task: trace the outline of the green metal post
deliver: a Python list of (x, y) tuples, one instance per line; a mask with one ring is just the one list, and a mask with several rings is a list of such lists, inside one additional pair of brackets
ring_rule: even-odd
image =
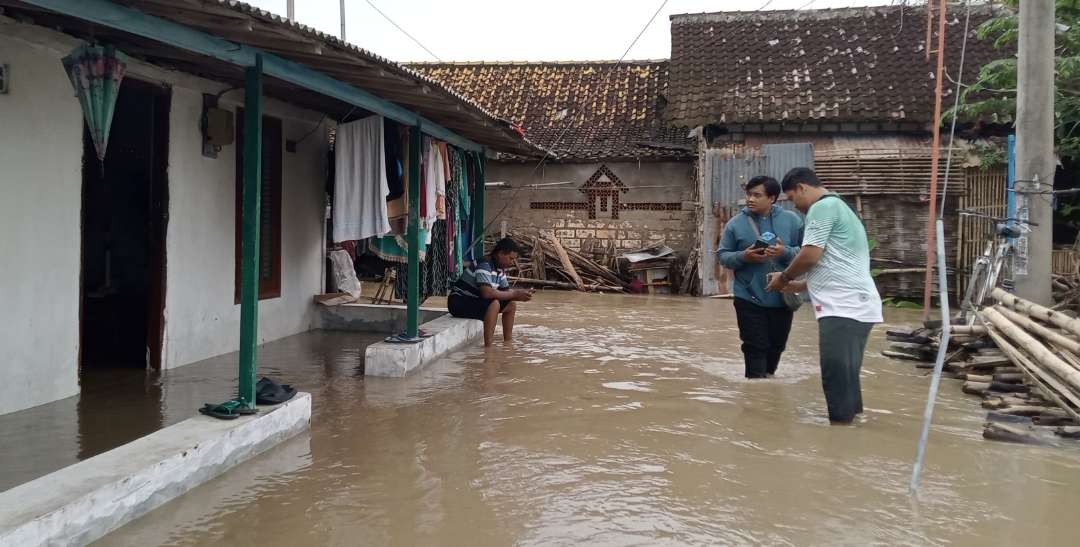
[(254, 408), (256, 399), (255, 391), (257, 331), (259, 286), (260, 197), (262, 176), (262, 55), (257, 55), (254, 67), (245, 68), (244, 146), (243, 159), (241, 290), (241, 323), (239, 357), (239, 400)]
[(408, 197), (409, 214), (407, 232), (408, 255), (407, 286), (407, 322), (405, 336), (414, 340), (418, 335), (419, 281), (419, 238), (420, 194), (420, 165), (422, 138), (420, 126), (416, 125), (410, 130)]
[(485, 216), (486, 190), (485, 184), (486, 154), (486, 150), (476, 153), (476, 173), (473, 192), (474, 197), (473, 240), (476, 243), (474, 251), (474, 258), (478, 259), (486, 254), (484, 244), (486, 220)]

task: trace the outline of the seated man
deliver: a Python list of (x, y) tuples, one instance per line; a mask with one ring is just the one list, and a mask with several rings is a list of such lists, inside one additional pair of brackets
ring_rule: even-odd
[(510, 289), (505, 271), (515, 263), (518, 255), (518, 247), (511, 238), (504, 238), (497, 242), (490, 255), (490, 261), (481, 259), (467, 268), (451, 290), (448, 300), (449, 311), (453, 317), (481, 320), (484, 322), (484, 343), (486, 347), (492, 346), (496, 326), (500, 314), (502, 314), (503, 338), (507, 342), (511, 341), (516, 309), (516, 302), (531, 300), (535, 290)]

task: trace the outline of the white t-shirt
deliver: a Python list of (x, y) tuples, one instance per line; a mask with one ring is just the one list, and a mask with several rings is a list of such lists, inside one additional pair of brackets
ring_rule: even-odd
[(843, 317), (867, 323), (883, 323), (881, 299), (870, 271), (869, 247), (864, 226), (858, 217), (844, 201), (834, 194), (827, 194), (812, 205), (806, 215), (804, 235), (802, 245), (822, 248), (823, 252), (821, 259), (806, 275), (808, 289), (817, 319), (825, 317)]

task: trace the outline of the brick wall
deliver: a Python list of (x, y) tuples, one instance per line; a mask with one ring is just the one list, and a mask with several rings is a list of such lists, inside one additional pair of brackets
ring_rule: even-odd
[(690, 202), (693, 164), (689, 162), (658, 162), (654, 163), (618, 162), (576, 164), (546, 164), (538, 170), (531, 164), (488, 162), (487, 182), (504, 182), (506, 186), (488, 186), (486, 210), (492, 233), (498, 232), (504, 220), (511, 231), (540, 231), (553, 233), (569, 247), (576, 249), (595, 244), (612, 245), (619, 249), (634, 250), (663, 239), (684, 258), (687, 254), (695, 228), (693, 221), (693, 206)]

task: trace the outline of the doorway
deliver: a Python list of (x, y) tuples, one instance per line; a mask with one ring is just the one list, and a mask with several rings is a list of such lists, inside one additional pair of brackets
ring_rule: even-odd
[(157, 369), (161, 367), (166, 277), (166, 256), (165, 247), (168, 213), (168, 193), (167, 174), (170, 92), (167, 88), (128, 78), (123, 81), (118, 96), (104, 164), (98, 160), (89, 132), (84, 130), (84, 151), (82, 205), (81, 339), (80, 363), (81, 371), (111, 369)]

